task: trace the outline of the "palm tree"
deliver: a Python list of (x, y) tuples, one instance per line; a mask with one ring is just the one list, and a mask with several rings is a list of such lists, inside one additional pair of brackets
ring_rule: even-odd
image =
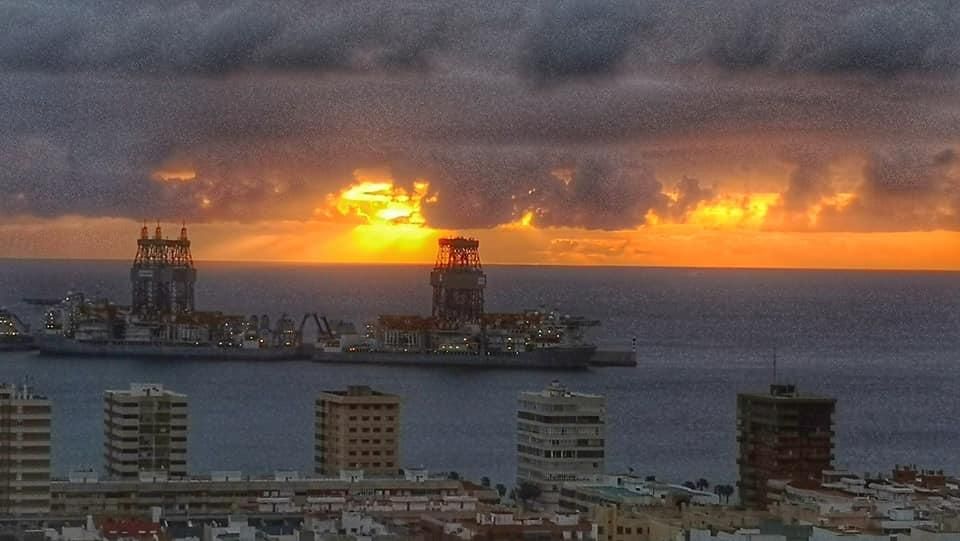
[(724, 503), (729, 503), (730, 498), (734, 492), (734, 488), (730, 485), (723, 484), (721, 485), (716, 485), (714, 488), (714, 492), (719, 496), (724, 499)]

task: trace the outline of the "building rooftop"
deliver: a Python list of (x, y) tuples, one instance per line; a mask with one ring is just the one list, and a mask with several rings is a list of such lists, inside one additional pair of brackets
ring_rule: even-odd
[(802, 394), (794, 384), (771, 384), (767, 393), (745, 392), (737, 396), (748, 397), (757, 400), (780, 401), (803, 401), (829, 403), (835, 403), (836, 399), (830, 397), (808, 394)]
[(538, 391), (527, 391), (521, 392), (521, 396), (526, 397), (559, 398), (585, 398), (602, 399), (603, 395), (590, 394), (571, 391), (558, 380), (553, 380), (544, 390)]
[(108, 394), (117, 394), (135, 397), (166, 396), (172, 396), (186, 398), (185, 394), (175, 392), (169, 389), (165, 389), (163, 385), (158, 383), (131, 383), (129, 389), (119, 390), (110, 390), (104, 391)]
[(349, 397), (376, 397), (399, 398), (395, 395), (375, 390), (368, 386), (364, 385), (352, 385), (343, 390), (328, 390), (322, 391), (322, 394), (329, 395)]
[(47, 397), (39, 394), (31, 387), (28, 385), (19, 385), (7, 383), (0, 383), (0, 395), (5, 395), (3, 399), (30, 400), (46, 400)]

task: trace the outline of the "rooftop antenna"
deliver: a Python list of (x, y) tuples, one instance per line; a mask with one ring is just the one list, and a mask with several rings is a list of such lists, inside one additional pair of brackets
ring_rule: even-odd
[(773, 346), (772, 357), (773, 383), (774, 384), (778, 384), (777, 371), (777, 360), (778, 362), (777, 353), (777, 349), (776, 345)]

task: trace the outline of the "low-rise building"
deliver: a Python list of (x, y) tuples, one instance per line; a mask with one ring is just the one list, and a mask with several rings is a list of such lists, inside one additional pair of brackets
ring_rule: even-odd
[(559, 506), (562, 510), (587, 512), (597, 505), (636, 506), (647, 506), (682, 502), (695, 505), (720, 505), (720, 497), (712, 492), (690, 488), (686, 486), (645, 479), (632, 475), (605, 475), (594, 481), (572, 482), (563, 484), (560, 491)]
[[(771, 502), (770, 511), (785, 522), (816, 525), (821, 530), (816, 535), (823, 539), (831, 539), (836, 536), (882, 536), (925, 537), (935, 533), (940, 534), (951, 533), (960, 541), (960, 492), (940, 474), (933, 474), (934, 479), (924, 480), (897, 467), (892, 475), (862, 476), (848, 472), (831, 470), (824, 472), (821, 480), (785, 481), (771, 481), (768, 485)], [(912, 484), (920, 479), (919, 484)]]
[(344, 512), (335, 516), (326, 516), (322, 517), (310, 516), (306, 518), (299, 536), (299, 541), (339, 541), (345, 539), (360, 541), (367, 541), (393, 539), (401, 539), (392, 532), (389, 527), (372, 516), (356, 512)]
[(589, 515), (590, 519), (594, 525), (594, 537), (599, 541), (685, 541), (692, 530), (701, 530), (731, 532), (756, 529), (772, 520), (771, 515), (765, 511), (741, 509), (714, 505), (709, 506), (691, 505), (681, 502), (676, 503), (632, 506), (620, 506), (612, 504), (594, 506)]
[(158, 508), (163, 518), (219, 518), (238, 513), (255, 516), (300, 515), (310, 513), (327, 513), (338, 514), (345, 511), (356, 511), (399, 517), (416, 517), (423, 513), (470, 514), (477, 512), (478, 498), (470, 494), (461, 481), (422, 475), (415, 477), (368, 478), (358, 471), (345, 471), (338, 477), (302, 477), (284, 471), (269, 477), (245, 477), (236, 472), (219, 472), (209, 476), (172, 479), (158, 478), (101, 480), (88, 476), (67, 480), (56, 480), (51, 483), (51, 515), (55, 517), (81, 517), (91, 514), (99, 515), (126, 514), (149, 516)]
[(592, 524), (578, 513), (566, 513), (530, 514), (507, 508), (494, 508), (477, 513), (468, 519), (447, 520), (433, 516), (422, 518), (420, 522), (421, 537), (426, 541), (517, 540), (535, 539), (545, 541), (580, 541), (592, 539)]

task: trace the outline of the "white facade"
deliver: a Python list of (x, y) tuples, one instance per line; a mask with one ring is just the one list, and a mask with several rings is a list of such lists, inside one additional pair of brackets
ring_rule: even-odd
[(145, 475), (165, 478), (182, 477), (186, 475), (187, 429), (187, 399), (185, 395), (165, 389), (159, 384), (132, 384), (128, 390), (109, 390), (105, 392), (104, 421), (106, 474), (113, 478), (140, 478)]
[(598, 479), (604, 472), (605, 436), (604, 420), (605, 414), (605, 399), (601, 396), (571, 392), (555, 381), (541, 392), (520, 392), (517, 422), (518, 484), (529, 482), (540, 488), (543, 503), (556, 503), (562, 483)]

